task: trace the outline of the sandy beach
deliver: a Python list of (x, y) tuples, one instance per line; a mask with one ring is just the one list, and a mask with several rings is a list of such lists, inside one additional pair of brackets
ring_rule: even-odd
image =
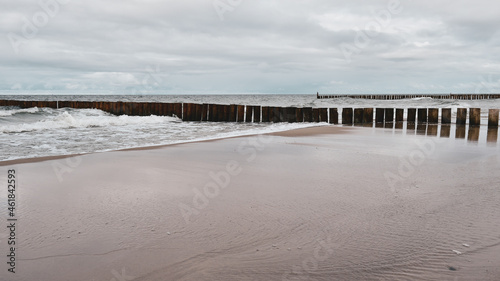
[[(499, 146), (484, 145), (460, 140), (418, 135), (405, 135), (392, 130), (369, 128), (325, 126), (264, 135), (259, 135), (141, 149), (90, 154), (71, 157), (0, 162), (0, 179), (5, 187), (8, 169), (15, 169), (17, 176), (16, 274), (7, 273), (6, 256), (2, 255), (3, 269), (0, 274), (2, 280), (49, 280), (53, 281), (142, 280), (500, 280), (500, 176), (497, 172), (500, 168)], [(7, 229), (3, 226), (0, 235), (2, 253), (7, 250)], [(6, 209), (7, 193), (2, 191), (0, 207)]]

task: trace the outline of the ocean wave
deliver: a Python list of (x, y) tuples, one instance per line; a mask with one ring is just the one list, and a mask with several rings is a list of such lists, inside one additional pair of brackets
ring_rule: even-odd
[(36, 122), (4, 125), (0, 125), (0, 133), (16, 133), (36, 131), (62, 129), (85, 128), (97, 127), (120, 126), (146, 124), (156, 124), (172, 122), (181, 122), (178, 118), (163, 116), (126, 116), (128, 115), (116, 116), (94, 109), (87, 109), (83, 110), (76, 110), (62, 111), (56, 112), (54, 109), (54, 114), (48, 116), (44, 119)]
[(431, 100), (429, 101), (436, 100), (431, 97), (418, 97), (416, 98), (411, 98), (411, 100), (418, 100), (416, 101), (421, 100)]
[(39, 108), (35, 107), (31, 108), (27, 108), (21, 109), (13, 108), (15, 109), (0, 109), (0, 117), (6, 117), (11, 116), (22, 113), (27, 113), (32, 114), (37, 113), (41, 110)]

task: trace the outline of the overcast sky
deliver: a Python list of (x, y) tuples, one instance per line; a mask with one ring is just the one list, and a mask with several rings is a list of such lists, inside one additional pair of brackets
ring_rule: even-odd
[(480, 93), (500, 92), (500, 1), (402, 0), (379, 1), (297, 0), (187, 0), (183, 1), (123, 0), (82, 1), (78, 0), (1, 0), (0, 16), (2, 39), (0, 43), (0, 91), (15, 93), (44, 92), (56, 93), (135, 94), (234, 94), (247, 93), (312, 94), (318, 91), (323, 94), (414, 93)]

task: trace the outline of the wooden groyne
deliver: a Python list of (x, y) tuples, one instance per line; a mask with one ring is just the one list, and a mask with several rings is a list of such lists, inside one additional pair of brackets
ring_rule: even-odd
[(422, 94), (409, 94), (373, 95), (321, 95), (317, 94), (317, 98), (320, 99), (348, 98), (357, 99), (364, 99), (387, 100), (399, 100), (403, 99), (424, 98), (442, 99), (465, 100), (475, 100), (496, 99), (500, 99), (500, 94), (448, 94), (444, 95)]
[[(405, 121), (420, 124), (449, 124), (453, 122), (450, 108), (406, 108), (406, 120), (404, 120), (405, 109), (401, 108), (344, 108), (280, 107), (249, 105), (240, 105), (232, 104), (228, 105), (216, 104), (176, 103), (126, 102), (104, 102), (98, 101), (94, 102), (80, 101), (34, 101), (0, 100), (0, 106), (14, 106), (22, 108), (42, 107), (54, 108), (99, 109), (115, 115), (144, 116), (154, 115), (163, 116), (176, 116), (184, 121), (215, 122), (245, 122), (250, 123), (271, 122), (275, 123), (284, 122), (292, 123), (313, 122), (324, 122), (332, 124), (339, 124), (340, 120), (342, 124), (370, 124), (399, 123)], [(456, 125), (464, 125), (468, 122), (472, 126), (481, 126), (481, 108), (458, 108), (455, 120)], [(488, 115), (488, 127), (499, 127), (499, 109), (490, 109)]]

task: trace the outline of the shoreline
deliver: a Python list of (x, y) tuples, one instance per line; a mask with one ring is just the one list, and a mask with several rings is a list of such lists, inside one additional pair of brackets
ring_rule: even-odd
[[(110, 152), (125, 151), (129, 151), (152, 150), (167, 147), (185, 144), (209, 142), (235, 138), (247, 137), (259, 135), (278, 135), (285, 132), (295, 132), (304, 136), (319, 134), (324, 134), (319, 130), (313, 130), (309, 134), (307, 129), (316, 128), (346, 128), (340, 125), (333, 125), (327, 124), (319, 125), (315, 124), (310, 127), (291, 129), (283, 131), (259, 134), (260, 133), (243, 134), (243, 135), (223, 137), (218, 137), (211, 139), (192, 140), (179, 142), (175, 143), (146, 146), (135, 147), (92, 152), (77, 154), (59, 155), (35, 157), (0, 161), (0, 167), (12, 165), (35, 163), (47, 161), (64, 159), (73, 157)], [(295, 133), (291, 133), (287, 134), (283, 134), (283, 137), (287, 135), (291, 136)]]

